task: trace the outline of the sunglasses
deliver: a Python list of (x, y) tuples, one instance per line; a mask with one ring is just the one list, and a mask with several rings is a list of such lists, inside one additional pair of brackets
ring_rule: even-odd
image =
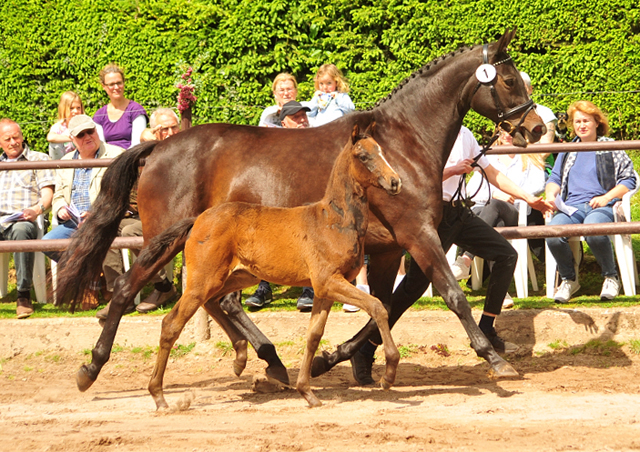
[(87, 135), (93, 135), (93, 133), (95, 133), (96, 128), (85, 130), (75, 136), (77, 137), (75, 138), (82, 139)]

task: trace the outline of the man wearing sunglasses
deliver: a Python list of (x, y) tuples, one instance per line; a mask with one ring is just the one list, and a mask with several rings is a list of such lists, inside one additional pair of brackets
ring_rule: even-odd
[[(94, 168), (77, 168), (57, 169), (56, 174), (56, 187), (53, 197), (52, 213), (59, 224), (44, 236), (42, 240), (53, 239), (67, 239), (78, 229), (89, 214), (90, 207), (97, 197), (106, 167)], [(104, 143), (100, 139), (96, 129), (96, 123), (87, 115), (79, 115), (70, 119), (68, 127), (71, 140), (76, 147), (76, 151), (66, 154), (61, 160), (77, 160), (105, 158), (115, 158), (123, 152), (122, 148)], [(44, 253), (53, 260), (58, 261), (61, 252), (56, 251)], [(88, 300), (87, 302), (83, 301), (83, 306), (87, 307), (97, 305), (96, 301)], [(87, 298), (96, 294), (87, 294)]]

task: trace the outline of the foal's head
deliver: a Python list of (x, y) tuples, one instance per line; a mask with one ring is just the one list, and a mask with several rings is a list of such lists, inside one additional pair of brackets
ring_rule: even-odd
[(372, 186), (383, 188), (391, 195), (395, 195), (399, 193), (401, 189), (401, 181), (399, 176), (396, 172), (390, 165), (384, 156), (381, 147), (370, 135), (375, 127), (375, 123), (372, 123), (363, 134), (360, 134), (358, 125), (354, 126), (351, 139), (351, 155), (355, 162), (351, 166), (355, 179), (365, 187)]

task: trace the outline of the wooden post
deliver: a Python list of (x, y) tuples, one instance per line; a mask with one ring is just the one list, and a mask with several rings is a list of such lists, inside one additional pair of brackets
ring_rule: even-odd
[[(206, 311), (202, 308), (197, 310), (197, 311), (192, 320), (194, 322), (195, 336), (196, 341), (200, 342), (205, 341), (210, 339), (209, 317)], [(192, 123), (192, 110), (190, 105), (181, 115), (181, 130), (184, 131), (191, 127)], [(183, 252), (182, 271), (182, 289), (184, 294), (186, 289), (187, 275), (186, 259)]]

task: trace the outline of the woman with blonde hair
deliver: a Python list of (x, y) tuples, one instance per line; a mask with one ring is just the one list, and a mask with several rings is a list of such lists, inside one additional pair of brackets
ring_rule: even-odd
[[(558, 210), (551, 220), (550, 225), (579, 224), (588, 224), (613, 222), (613, 204), (629, 191), (635, 189), (637, 182), (632, 161), (624, 151), (607, 151), (568, 152), (559, 154), (546, 187), (546, 198)], [(581, 100), (572, 104), (567, 111), (569, 126), (575, 136), (572, 142), (614, 141), (606, 136), (610, 128), (605, 114), (592, 102)], [(562, 281), (554, 297), (556, 303), (567, 303), (580, 286), (577, 280), (573, 256), (567, 237), (545, 239), (550, 251), (555, 258)], [(620, 287), (617, 269), (609, 236), (586, 236), (586, 240), (601, 269), (604, 280), (600, 296), (601, 300), (611, 300), (618, 295)]]
[(283, 105), (288, 102), (296, 100), (298, 91), (297, 92), (298, 85), (295, 77), (288, 73), (280, 73), (275, 78), (272, 84), (272, 91), (276, 104), (266, 108), (261, 115), (259, 122), (259, 126), (264, 127), (282, 127), (279, 117), (280, 111)]
[(84, 114), (84, 107), (81, 99), (78, 94), (72, 91), (66, 91), (61, 96), (58, 107), (57, 121), (54, 124), (47, 135), (47, 141), (50, 143), (49, 148), (49, 154), (52, 159), (56, 160), (61, 158), (67, 153), (75, 149), (73, 144), (69, 135), (68, 123), (71, 118), (80, 114)]
[(98, 126), (98, 133), (103, 142), (126, 149), (139, 144), (141, 135), (147, 126), (148, 118), (146, 111), (140, 104), (126, 98), (124, 94), (125, 80), (123, 69), (114, 64), (109, 64), (102, 69), (99, 74), (100, 82), (109, 99), (109, 103), (100, 109), (94, 114), (93, 119)]

